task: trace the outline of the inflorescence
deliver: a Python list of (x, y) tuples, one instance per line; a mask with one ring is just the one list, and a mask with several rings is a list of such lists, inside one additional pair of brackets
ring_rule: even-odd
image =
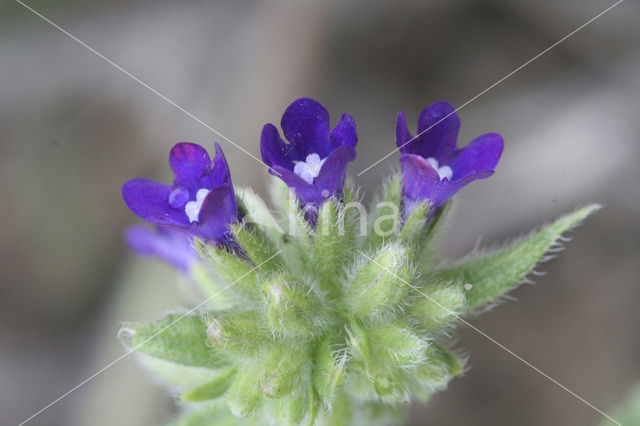
[(487, 251), (476, 251), (458, 261), (441, 263), (437, 256), (438, 243), (446, 230), (454, 194), (471, 181), (491, 177), (503, 150), (502, 136), (493, 133), (482, 135), (461, 148), (456, 148), (460, 121), (452, 105), (442, 101), (425, 108), (419, 116), (416, 138), (409, 132), (403, 111), (397, 117), (396, 142), (400, 152), (401, 172), (387, 180), (378, 202), (369, 210), (362, 205), (357, 190), (345, 181), (348, 164), (355, 159), (358, 139), (354, 118), (344, 113), (332, 129), (326, 108), (315, 100), (304, 98), (292, 102), (280, 121), (284, 139), (274, 124), (265, 124), (261, 137), (261, 155), (272, 176), (273, 211), (251, 189), (234, 187), (224, 154), (216, 142), (213, 160), (199, 144), (179, 143), (171, 150), (169, 162), (175, 176), (172, 186), (139, 177), (123, 184), (123, 199), (132, 211), (155, 227), (136, 226), (126, 231), (127, 242), (136, 252), (161, 258), (176, 267), (198, 287), (205, 300), (196, 310), (170, 314), (156, 322), (123, 326), (122, 338), (150, 369), (179, 391), (187, 408), (175, 425), (228, 424), (322, 424), (331, 425), (402, 422), (402, 404), (417, 399), (424, 401), (465, 370), (465, 358), (451, 348), (450, 332), (463, 316), (494, 303), (523, 280), (550, 248), (555, 248), (562, 235), (599, 207), (594, 205), (582, 208), (504, 247)]

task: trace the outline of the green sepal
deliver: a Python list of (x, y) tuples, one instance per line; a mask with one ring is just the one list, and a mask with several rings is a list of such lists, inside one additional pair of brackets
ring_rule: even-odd
[(302, 421), (309, 408), (308, 393), (306, 392), (298, 391), (274, 401), (276, 406), (276, 412), (279, 423), (285, 426), (292, 426), (301, 424)]
[(244, 310), (242, 311), (234, 311), (219, 313), (210, 313), (205, 320), (207, 340), (215, 350), (232, 355), (236, 357), (249, 357), (255, 355), (261, 348), (265, 344), (271, 342), (271, 336), (260, 326), (266, 322), (262, 313), (254, 310)]
[(120, 336), (129, 340), (126, 344), (132, 349), (153, 357), (174, 363), (194, 367), (219, 368), (226, 365), (227, 361), (222, 355), (212, 350), (207, 344), (206, 326), (201, 318), (196, 315), (176, 314), (168, 315), (157, 322), (145, 324), (127, 324), (121, 330)]
[(350, 354), (355, 364), (359, 365), (362, 370), (366, 371), (371, 363), (371, 351), (369, 339), (363, 327), (358, 320), (353, 319), (346, 330), (348, 335), (347, 342)]
[(231, 385), (225, 394), (225, 398), (228, 406), (232, 413), (237, 417), (244, 417), (254, 412), (261, 402), (262, 396), (258, 383), (262, 367), (261, 363), (251, 362), (241, 368), (234, 377)]
[(248, 223), (260, 230), (270, 241), (274, 246), (278, 247), (282, 240), (283, 231), (265, 203), (252, 189), (244, 187), (240, 187), (236, 189), (236, 195), (238, 202), (239, 209), (242, 209), (244, 214), (243, 222)]
[(180, 392), (184, 392), (192, 388), (199, 386), (216, 377), (220, 370), (203, 367), (193, 367), (179, 364), (150, 356), (140, 352), (138, 352), (138, 359), (142, 365), (158, 379), (163, 383), (166, 383)]
[(338, 208), (333, 200), (328, 200), (323, 203), (320, 208), (318, 213), (314, 239), (314, 244), (310, 262), (312, 269), (316, 274), (318, 283), (321, 289), (333, 297), (337, 297), (339, 290), (338, 284), (342, 269), (342, 264), (346, 256), (342, 249), (345, 228), (339, 222)]
[(376, 354), (378, 347), (362, 324), (352, 320), (348, 329), (348, 344), (352, 358), (350, 373), (350, 388), (366, 399), (382, 399), (391, 403), (401, 402), (406, 395), (400, 384), (402, 380), (402, 374), (400, 370), (388, 364)]
[(259, 297), (258, 278), (258, 270), (250, 263), (242, 259), (236, 254), (231, 253), (224, 249), (212, 245), (206, 244), (203, 240), (196, 239), (194, 245), (203, 258), (212, 263), (217, 273), (227, 282), (227, 286), (235, 292), (244, 296), (255, 297)]
[(420, 292), (415, 295), (415, 298), (410, 305), (408, 312), (421, 328), (425, 331), (432, 331), (448, 323), (464, 312), (466, 305), (465, 291), (461, 284), (453, 283), (449, 284), (430, 284), (420, 288)]
[(423, 386), (431, 391), (439, 389), (445, 386), (453, 376), (461, 374), (464, 368), (464, 361), (448, 349), (442, 345), (437, 343), (432, 343), (429, 350), (427, 351), (425, 361), (417, 368), (416, 377)]
[(411, 213), (403, 225), (399, 233), (398, 237), (400, 241), (411, 246), (418, 246), (427, 232), (427, 221), (429, 216), (430, 206), (427, 202), (423, 202), (416, 205)]
[(271, 188), (272, 197), (275, 205), (280, 209), (281, 219), (283, 221), (285, 233), (283, 237), (283, 241), (286, 246), (286, 250), (283, 257), (289, 261), (292, 268), (297, 269), (297, 272), (302, 272), (304, 265), (308, 262), (312, 249), (312, 230), (303, 210), (295, 194), (279, 179), (274, 179)]
[(385, 186), (382, 202), (376, 204), (376, 209), (372, 216), (371, 225), (364, 247), (369, 250), (375, 250), (395, 236), (400, 221), (400, 217), (402, 196), (402, 180), (400, 176), (395, 176), (388, 181)]
[(346, 183), (343, 191), (342, 202), (339, 206), (339, 212), (340, 224), (344, 231), (341, 240), (340, 249), (343, 254), (343, 265), (351, 261), (353, 252), (360, 243), (362, 238), (367, 235), (367, 224), (366, 220), (367, 214), (366, 210), (362, 204), (358, 199), (357, 190), (352, 188), (350, 184)]
[(262, 233), (259, 229), (246, 224), (233, 224), (232, 227), (233, 234), (238, 242), (246, 252), (255, 265), (262, 271), (272, 271), (281, 268), (280, 260), (277, 256), (278, 252), (271, 243)]
[(289, 393), (302, 378), (305, 373), (303, 370), (308, 361), (308, 355), (305, 350), (300, 350), (293, 347), (288, 347), (280, 343), (274, 346), (260, 358), (261, 369), (258, 382), (261, 392), (268, 398), (279, 398)]
[(421, 273), (427, 273), (431, 271), (438, 261), (437, 254), (440, 242), (450, 227), (451, 219), (456, 206), (455, 198), (450, 200), (438, 209), (433, 218), (427, 224), (427, 228), (423, 237), (419, 244), (419, 251), (415, 258), (418, 264), (418, 267)]
[(573, 228), (591, 214), (598, 210), (601, 206), (593, 204), (561, 217), (554, 222), (502, 249), (476, 254), (472, 254), (451, 266), (437, 271), (427, 279), (435, 279), (444, 282), (460, 282), (465, 284), (466, 292), (466, 311), (470, 312), (488, 303), (509, 291), (526, 277), (545, 254), (561, 238), (563, 233)]
[(222, 397), (232, 383), (232, 380), (236, 373), (236, 368), (230, 368), (221, 372), (212, 380), (188, 391), (182, 395), (181, 399), (184, 401), (193, 402), (199, 402)]
[(314, 355), (314, 366), (312, 378), (314, 388), (326, 406), (331, 407), (335, 392), (344, 380), (345, 366), (347, 358), (345, 350), (337, 353), (332, 348), (332, 343), (338, 340), (330, 336), (325, 336), (317, 344)]
[(190, 272), (193, 280), (199, 288), (203, 295), (208, 300), (207, 304), (209, 308), (221, 310), (227, 309), (233, 305), (237, 296), (231, 291), (225, 291), (226, 284), (225, 280), (213, 271), (211, 267), (205, 263), (198, 262), (190, 268)]
[(349, 287), (345, 292), (344, 300), (350, 312), (362, 318), (373, 316), (394, 309), (403, 299), (409, 289), (407, 283), (412, 281), (409, 251), (406, 247), (398, 243), (392, 243), (382, 247), (377, 253), (368, 257), (362, 256), (362, 262), (356, 270), (355, 275)]
[(398, 320), (393, 322), (380, 322), (371, 324), (366, 331), (371, 348), (372, 358), (375, 363), (382, 363), (389, 367), (396, 368), (411, 368), (423, 362), (425, 353), (428, 347), (428, 342), (416, 334), (408, 324)]
[(323, 310), (324, 305), (313, 292), (307, 286), (284, 274), (280, 274), (265, 282), (262, 289), (265, 305), (266, 316), (272, 330), (285, 337), (308, 339), (322, 332), (324, 327), (328, 321), (327, 315)]
[(307, 416), (307, 426), (314, 426), (316, 423), (320, 409), (320, 402), (319, 398), (314, 389), (312, 385), (309, 385), (307, 389), (307, 399), (308, 403)]

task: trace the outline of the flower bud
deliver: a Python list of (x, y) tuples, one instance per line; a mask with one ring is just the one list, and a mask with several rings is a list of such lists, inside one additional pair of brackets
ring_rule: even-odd
[(409, 244), (418, 244), (423, 238), (427, 230), (427, 225), (431, 205), (427, 202), (421, 202), (415, 206), (403, 225), (398, 238), (403, 242)]
[(378, 363), (383, 363), (388, 366), (392, 367), (407, 368), (420, 364), (424, 359), (424, 355), (428, 345), (427, 341), (423, 339), (411, 330), (408, 324), (404, 324), (399, 321), (391, 323), (385, 323), (375, 324), (367, 329), (373, 358)]
[(253, 412), (257, 407), (262, 397), (258, 385), (259, 364), (253, 363), (239, 371), (226, 394), (226, 401), (232, 413), (238, 417), (244, 417)]
[(216, 349), (238, 356), (250, 356), (254, 354), (259, 350), (261, 346), (269, 341), (269, 336), (260, 326), (264, 321), (261, 314), (256, 311), (249, 310), (243, 311), (228, 312), (211, 317), (206, 320), (207, 328), (207, 335), (210, 345)]
[(342, 383), (344, 376), (344, 369), (347, 358), (345, 350), (337, 352), (333, 349), (331, 343), (333, 341), (329, 335), (320, 340), (316, 348), (314, 356), (313, 385), (315, 389), (327, 406), (331, 405), (333, 395), (337, 388)]
[(302, 283), (288, 280), (286, 276), (280, 275), (264, 283), (263, 290), (267, 319), (273, 330), (285, 336), (308, 338), (322, 331), (322, 326), (326, 321), (326, 317), (322, 311), (323, 304), (319, 302), (311, 290)]
[(236, 373), (236, 368), (230, 368), (225, 370), (224, 370), (212, 380), (199, 386), (194, 388), (183, 394), (181, 399), (184, 401), (197, 402), (218, 398), (224, 395), (224, 394), (231, 384)]
[(242, 247), (256, 266), (261, 270), (266, 271), (271, 271), (277, 269), (281, 263), (277, 255), (277, 251), (271, 243), (261, 231), (256, 227), (251, 227), (244, 223), (242, 224), (234, 224), (230, 226), (237, 241)]
[(236, 292), (244, 296), (255, 297), (258, 295), (258, 273), (255, 267), (238, 256), (231, 253), (223, 249), (207, 244), (201, 240), (195, 240), (195, 246), (202, 257), (210, 261), (215, 268), (216, 272), (227, 282), (227, 286), (232, 288)]
[(464, 364), (456, 355), (444, 347), (438, 344), (434, 344), (426, 354), (425, 362), (420, 365), (417, 370), (417, 376), (418, 380), (428, 387), (435, 389), (440, 388), (446, 385), (452, 376), (460, 374), (463, 370)]
[(272, 348), (261, 361), (261, 371), (258, 382), (260, 390), (267, 398), (278, 398), (290, 392), (299, 381), (303, 372), (303, 368), (308, 358), (307, 354), (282, 345), (279, 345)]
[(463, 310), (466, 302), (463, 288), (460, 285), (453, 284), (449, 285), (429, 285), (424, 287), (420, 290), (422, 294), (418, 294), (409, 309), (409, 313), (417, 320), (419, 325), (426, 331), (434, 330), (456, 318), (459, 313)]
[(345, 298), (349, 311), (362, 318), (375, 315), (382, 312), (391, 310), (400, 303), (408, 291), (408, 283), (411, 278), (411, 270), (407, 248), (397, 243), (386, 245), (381, 249), (368, 261), (363, 263), (357, 271), (350, 287), (346, 290)]

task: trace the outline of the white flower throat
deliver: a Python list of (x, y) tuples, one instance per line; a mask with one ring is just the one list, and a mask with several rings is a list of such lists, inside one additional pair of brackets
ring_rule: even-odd
[(451, 167), (450, 167), (446, 165), (439, 167), (439, 163), (438, 160), (432, 157), (430, 157), (425, 160), (437, 171), (441, 181), (442, 179), (446, 178), (450, 181), (452, 177), (453, 173)]
[(316, 152), (311, 154), (307, 155), (305, 161), (299, 161), (295, 163), (294, 169), (294, 173), (303, 179), (310, 184), (313, 184), (314, 179), (319, 175), (320, 170), (326, 159), (326, 158), (320, 160), (320, 156)]
[(203, 203), (206, 197), (211, 191), (207, 189), (203, 188), (197, 191), (195, 201), (190, 201), (185, 204), (185, 212), (189, 218), (190, 222), (198, 222), (199, 218), (199, 214)]

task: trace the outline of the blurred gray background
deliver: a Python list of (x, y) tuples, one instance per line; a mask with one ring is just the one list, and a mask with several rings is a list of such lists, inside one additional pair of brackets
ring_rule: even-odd
[[(167, 152), (176, 141), (192, 141), (212, 148), (214, 139), (222, 142), (236, 184), (251, 185), (264, 194), (264, 170), (252, 159), (12, 0), (0, 5), (0, 424), (17, 424), (125, 352), (115, 338), (120, 321), (155, 318), (180, 303), (179, 282), (167, 266), (133, 256), (121, 241), (123, 227), (138, 220), (120, 200), (120, 184), (139, 175), (168, 182)], [(413, 130), (420, 109), (437, 100), (463, 103), (613, 3), (602, 0), (293, 1), (60, 1), (30, 0), (28, 4), (255, 155), (263, 123), (278, 122), (287, 103), (300, 96), (314, 96), (328, 107), (334, 120), (348, 110), (359, 124), (359, 157), (350, 169), (353, 176), (393, 149), (395, 115), (400, 108), (407, 113)], [(445, 255), (452, 257), (467, 253), (479, 239), (486, 245), (504, 240), (587, 202), (602, 202), (607, 207), (573, 233), (566, 253), (539, 268), (549, 273), (511, 293), (516, 299), (472, 320), (476, 326), (604, 411), (619, 402), (640, 378), (640, 278), (640, 78), (640, 5), (628, 0), (459, 112), (462, 119), (461, 144), (486, 131), (500, 132), (506, 140), (506, 150), (493, 178), (473, 184), (462, 192), (454, 228), (445, 241)], [(471, 354), (469, 372), (425, 405), (410, 406), (410, 425), (597, 425), (602, 418), (596, 412), (472, 330), (462, 328), (457, 346)], [(128, 356), (31, 421), (30, 425), (160, 425), (177, 411), (172, 398)], [(398, 159), (397, 154), (356, 179), (371, 196)]]

